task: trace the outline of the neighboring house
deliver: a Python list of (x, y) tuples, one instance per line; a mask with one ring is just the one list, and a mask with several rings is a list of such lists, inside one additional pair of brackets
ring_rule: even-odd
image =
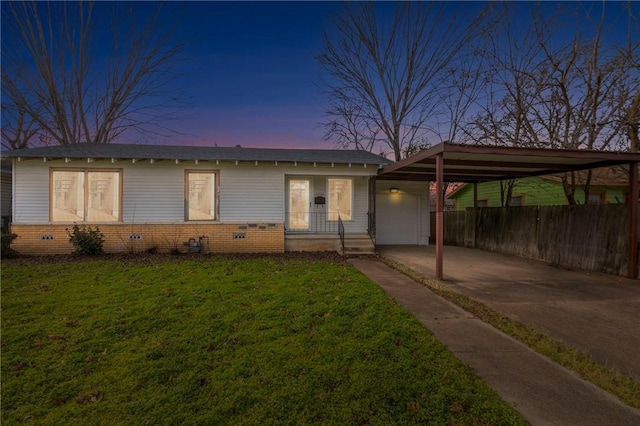
[[(446, 195), (445, 199), (443, 201), (443, 211), (454, 211), (456, 208), (456, 200), (449, 198), (449, 195), (455, 191), (464, 184), (460, 183), (448, 183), (445, 191)], [(431, 211), (435, 213), (436, 205), (436, 192), (435, 187), (432, 183), (430, 194), (430, 201)]]
[(166, 251), (257, 252), (281, 252), (287, 250), (336, 249), (339, 216), (347, 235), (368, 238), (377, 227), (379, 243), (427, 244), (429, 235), (428, 210), (428, 186), (411, 183), (399, 183), (401, 189), (391, 194), (388, 180), (377, 188), (373, 178), (382, 166), (390, 164), (389, 160), (365, 151), (345, 150), (315, 150), (133, 145), (113, 144), (73, 144), (11, 151), (1, 155), (13, 160), (13, 215), (12, 232), (19, 235), (11, 247), (25, 254), (45, 254), (68, 253), (72, 250), (67, 232), (74, 224), (98, 225), (105, 236), (105, 252)]
[[(534, 205), (563, 205), (568, 203), (564, 191), (561, 176), (557, 175), (547, 175), (549, 176), (531, 177), (517, 179), (514, 184), (510, 206)], [(616, 203), (626, 203), (628, 196), (628, 170), (622, 167), (612, 167), (593, 170), (589, 192), (589, 204)], [(499, 181), (478, 183), (477, 188), (477, 206), (482, 207), (501, 207), (501, 187)], [(448, 195), (448, 200), (455, 200), (455, 210), (464, 210), (473, 206), (473, 184), (464, 184)], [(577, 204), (585, 204), (583, 187), (587, 175), (586, 171), (575, 172), (576, 180), (575, 197)]]

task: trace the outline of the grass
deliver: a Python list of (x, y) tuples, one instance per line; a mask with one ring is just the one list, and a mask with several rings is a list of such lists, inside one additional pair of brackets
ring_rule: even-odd
[(379, 288), (349, 265), (283, 257), (244, 259), (213, 257), (204, 260), (174, 259), (121, 262), (105, 260), (31, 264), (4, 262), (2, 269), (2, 422), (7, 425), (29, 421), (36, 424), (433, 424), (526, 424), (523, 418), (445, 348), (427, 329)]
[(390, 266), (429, 288), (439, 295), (478, 317), (478, 318), (520, 341), (539, 353), (546, 356), (558, 364), (575, 372), (584, 379), (598, 386), (619, 398), (625, 403), (636, 408), (640, 408), (640, 380), (598, 363), (586, 354), (551, 337), (525, 324), (495, 310), (483, 303), (461, 294), (442, 283), (428, 278), (414, 270), (387, 258), (382, 258), (385, 263)]

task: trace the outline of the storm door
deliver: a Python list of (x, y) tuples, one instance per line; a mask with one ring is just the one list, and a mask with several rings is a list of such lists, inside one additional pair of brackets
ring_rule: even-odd
[(301, 232), (310, 231), (312, 226), (310, 213), (311, 205), (311, 180), (307, 178), (290, 178), (288, 182), (288, 210), (287, 230), (291, 232)]

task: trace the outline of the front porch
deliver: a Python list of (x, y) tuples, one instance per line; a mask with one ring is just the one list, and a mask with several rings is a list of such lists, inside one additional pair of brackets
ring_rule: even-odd
[(285, 212), (286, 219), (285, 224), (285, 251), (336, 251), (342, 254), (368, 254), (375, 253), (375, 245), (371, 236), (371, 214), (367, 212), (354, 213), (350, 210), (346, 216), (350, 219), (344, 221), (341, 211), (331, 212), (321, 209), (325, 206), (320, 205), (320, 209), (313, 211), (300, 210)]

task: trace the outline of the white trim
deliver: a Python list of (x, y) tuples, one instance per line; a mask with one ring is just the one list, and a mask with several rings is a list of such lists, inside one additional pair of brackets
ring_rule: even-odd
[(330, 198), (331, 198), (329, 193), (330, 189), (329, 180), (333, 179), (336, 180), (348, 180), (351, 182), (350, 195), (350, 219), (344, 220), (343, 218), (343, 222), (352, 221), (354, 220), (355, 196), (355, 184), (353, 176), (332, 176), (334, 175), (326, 177), (325, 185), (326, 189), (326, 197), (327, 221), (337, 221), (338, 219), (333, 220), (329, 219), (330, 209)]

